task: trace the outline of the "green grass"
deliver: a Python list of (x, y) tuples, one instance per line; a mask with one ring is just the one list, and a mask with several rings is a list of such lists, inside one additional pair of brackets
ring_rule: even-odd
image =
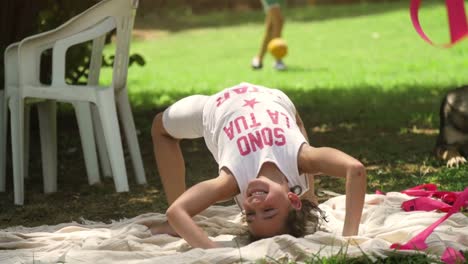
[[(384, 257), (375, 253), (361, 252), (362, 254), (358, 256), (349, 256), (347, 253), (347, 247), (343, 246), (334, 256), (326, 257), (320, 256), (320, 251), (312, 254), (303, 254), (299, 261), (305, 264), (380, 264), (392, 264), (396, 263), (403, 264), (428, 264), (426, 263), (440, 264), (445, 263), (435, 255), (429, 255), (420, 251), (412, 252), (400, 251), (396, 250), (386, 253)], [(260, 264), (296, 264), (296, 261), (292, 260), (291, 261), (287, 255), (281, 258), (275, 259), (268, 257), (256, 261), (255, 263)], [(468, 251), (462, 252), (464, 257), (468, 256)]]
[[(445, 263), (433, 256), (429, 256), (423, 253), (415, 253), (411, 254), (403, 253), (395, 251), (395, 252), (389, 254), (389, 256), (384, 257), (373, 255), (366, 254), (365, 252), (360, 256), (350, 257), (344, 251), (336, 254), (336, 255), (329, 257), (321, 257), (317, 255), (319, 254), (310, 257), (306, 257), (301, 263), (310, 264), (379, 264), (391, 264), (395, 263), (406, 264), (410, 264)], [(257, 261), (256, 263), (261, 264), (293, 264), (298, 263), (290, 260), (286, 257), (283, 259), (276, 260), (274, 259), (268, 258)]]
[[(215, 14), (200, 16), (178, 16), (174, 15), (162, 18), (148, 14), (137, 22), (136, 27), (161, 31), (159, 37), (143, 41), (136, 40), (132, 45), (132, 52), (143, 54), (148, 64), (144, 67), (131, 67), (129, 75), (129, 85), (134, 103), (145, 106), (155, 105), (164, 106), (183, 96), (194, 93), (212, 93), (220, 89), (245, 81), (283, 89), (287, 92), (326, 90), (343, 92), (365, 89), (366, 95), (372, 101), (373, 93), (410, 91), (419, 88), (431, 89), (436, 91), (468, 82), (468, 41), (449, 49), (436, 48), (427, 44), (420, 38), (412, 27), (406, 2), (331, 7), (327, 6), (292, 8), (285, 11), (286, 23), (283, 35), (289, 45), (289, 55), (285, 58), (290, 70), (280, 74), (271, 69), (272, 59), (268, 57), (263, 71), (252, 71), (249, 67), (250, 60), (257, 51), (263, 31), (263, 13), (259, 11)], [(449, 38), (445, 10), (442, 3), (424, 1), (421, 13), (421, 22), (428, 35), (437, 42), (447, 42)], [(309, 102), (296, 98), (297, 104), (309, 104)], [(158, 24), (167, 25), (162, 29)]]

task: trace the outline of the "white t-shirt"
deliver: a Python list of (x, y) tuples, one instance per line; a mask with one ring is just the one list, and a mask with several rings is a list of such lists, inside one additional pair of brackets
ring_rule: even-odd
[(263, 163), (268, 162), (274, 163), (287, 178), (289, 183), (289, 187), (300, 186), (304, 193), (308, 188), (307, 181), (304, 176), (299, 175), (297, 159), (299, 150), (302, 144), (306, 141), (295, 121), (296, 109), (288, 97), (281, 91), (247, 83), (240, 84), (223, 90), (209, 98), (203, 110), (203, 134), (207, 146), (217, 162), (220, 170), (225, 167), (231, 171), (237, 181), (241, 193), (235, 198), (241, 206), (249, 180), (256, 178)]

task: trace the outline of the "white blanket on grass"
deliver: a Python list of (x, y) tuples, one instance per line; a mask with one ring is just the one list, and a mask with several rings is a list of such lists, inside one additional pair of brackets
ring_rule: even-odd
[[(320, 208), (326, 212), (328, 223), (324, 222), (320, 231), (302, 238), (295, 238), (288, 235), (283, 235), (257, 241), (249, 244), (245, 235), (245, 228), (242, 224), (239, 209), (235, 206), (213, 206), (195, 218), (196, 222), (205, 229), (212, 238), (220, 243), (224, 247), (209, 250), (191, 249), (184, 240), (166, 235), (152, 236), (145, 225), (137, 224), (148, 220), (158, 222), (166, 220), (164, 214), (154, 213), (145, 214), (131, 219), (125, 219), (108, 224), (86, 221), (82, 223), (66, 223), (53, 226), (42, 226), (30, 228), (18, 226), (0, 230), (0, 263), (6, 264), (15, 263), (177, 263), (251, 263), (261, 259), (270, 260), (293, 260), (300, 262), (314, 257), (335, 255), (346, 252), (347, 256), (357, 256), (364, 252), (369, 256), (387, 256), (395, 251), (388, 248), (393, 243), (403, 243), (443, 216), (443, 213), (431, 212), (405, 212), (400, 209), (401, 202), (413, 198), (400, 193), (389, 193), (385, 195), (366, 195), (366, 201), (358, 237), (345, 238), (341, 234), (344, 218), (344, 196), (335, 197), (321, 204)], [(468, 250), (468, 217), (460, 213), (451, 216), (434, 231), (426, 241), (428, 248), (424, 253), (440, 256), (447, 246), (464, 251)], [(409, 250), (401, 254), (414, 253)]]

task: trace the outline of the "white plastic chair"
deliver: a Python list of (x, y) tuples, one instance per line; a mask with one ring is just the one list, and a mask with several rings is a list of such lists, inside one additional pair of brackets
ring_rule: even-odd
[[(134, 123), (126, 87), (129, 48), (135, 12), (138, 5), (138, 0), (104, 0), (54, 30), (26, 38), (19, 43), (11, 44), (5, 52), (5, 91), (1, 116), (3, 121), (0, 143), (4, 148), (6, 129), (6, 108), (8, 104), (11, 114), (11, 124), (15, 204), (24, 204), (24, 178), (27, 174), (28, 146), (29, 132), (25, 132), (29, 125), (29, 105), (33, 103), (38, 105), (44, 182), (44, 192), (56, 192), (57, 158), (56, 125), (56, 100), (72, 103), (75, 108), (88, 175), (89, 184), (99, 182), (99, 171), (96, 152), (95, 135), (97, 140), (101, 166), (105, 175), (113, 175), (116, 191), (121, 192), (129, 190), (117, 113), (118, 109), (138, 184), (145, 184), (146, 180)], [(93, 40), (93, 44), (88, 85), (78, 86), (66, 84), (65, 79), (65, 53), (71, 46)], [(116, 28), (116, 47), (114, 60), (112, 84), (108, 87), (99, 86), (98, 82), (105, 34)], [(41, 53), (52, 48), (52, 83), (48, 86), (40, 83), (39, 78)], [(5, 169), (0, 167), (3, 178), (5, 177)], [(5, 163), (3, 154), (0, 166)], [(0, 188), (3, 180), (0, 176)]]
[(6, 171), (6, 133), (5, 135), (6, 129), (6, 118), (5, 95), (5, 90), (0, 90), (0, 192), (4, 192), (6, 189), (6, 179), (5, 175)]

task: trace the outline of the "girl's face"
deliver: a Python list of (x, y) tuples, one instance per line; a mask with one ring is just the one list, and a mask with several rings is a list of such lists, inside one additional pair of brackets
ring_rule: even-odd
[(282, 184), (272, 181), (265, 177), (260, 177), (249, 182), (245, 195), (246, 195), (243, 205), (250, 233), (254, 236), (259, 238), (270, 237), (277, 235), (287, 233), (286, 221), (288, 214), (291, 209), (300, 209), (301, 205), (300, 200), (296, 194), (289, 192), (287, 184)]

